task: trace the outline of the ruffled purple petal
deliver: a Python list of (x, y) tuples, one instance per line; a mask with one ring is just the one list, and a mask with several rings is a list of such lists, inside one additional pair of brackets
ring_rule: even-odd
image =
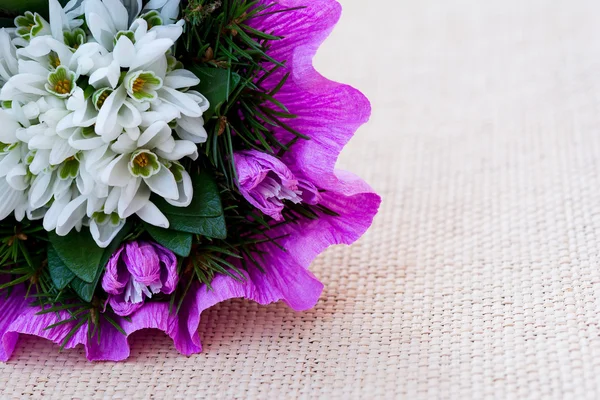
[(177, 258), (173, 252), (158, 244), (154, 244), (154, 248), (163, 267), (161, 269), (161, 279), (162, 285), (161, 292), (165, 294), (172, 294), (176, 289), (179, 279), (177, 272)]
[(124, 294), (118, 294), (116, 295), (111, 295), (109, 298), (109, 303), (116, 315), (127, 317), (125, 316), (129, 316), (141, 308), (145, 304), (142, 302), (138, 303), (134, 303), (128, 302), (124, 300)]
[[(292, 128), (309, 136), (311, 140), (300, 140), (285, 155), (283, 160), (297, 178), (305, 178), (321, 189), (334, 190), (338, 184), (338, 179), (334, 172), (335, 165), (340, 152), (361, 125), (368, 121), (371, 112), (370, 103), (363, 94), (350, 86), (330, 81), (319, 74), (312, 65), (313, 58), (320, 45), (329, 34), (341, 16), (341, 7), (338, 2), (331, 0), (280, 0), (276, 2), (280, 8), (306, 7), (281, 14), (275, 14), (252, 21), (252, 26), (285, 37), (280, 41), (273, 42), (269, 55), (279, 60), (287, 60), (287, 68), (282, 68), (267, 79), (263, 84), (267, 89), (275, 88), (285, 73), (292, 73), (284, 86), (276, 96), (297, 118), (285, 122)], [(292, 139), (291, 134), (281, 128), (276, 134), (279, 140), (284, 143)]]
[(306, 180), (299, 180), (298, 187), (301, 193), (302, 202), (311, 205), (315, 205), (321, 202), (322, 197), (315, 185), (310, 182)]
[[(0, 293), (0, 361), (6, 362), (14, 350), (18, 339), (18, 334), (11, 332), (10, 327), (14, 320), (18, 319), (23, 312), (28, 308), (28, 303), (25, 298), (25, 293), (23, 287), (18, 287), (13, 290), (9, 296), (4, 292)], [(1, 279), (0, 283), (3, 283)]]
[(127, 270), (121, 265), (120, 260), (121, 255), (125, 246), (121, 246), (111, 257), (108, 262), (105, 273), (102, 280), (102, 287), (105, 292), (115, 295), (121, 293), (126, 286), (130, 278)]
[[(9, 358), (14, 348), (14, 344), (19, 334), (25, 334), (37, 336), (51, 341), (57, 344), (62, 344), (76, 324), (74, 323), (67, 323), (49, 330), (44, 328), (71, 317), (67, 312), (61, 312), (58, 317), (55, 312), (41, 315), (36, 314), (41, 310), (39, 307), (33, 307), (29, 306), (29, 302), (25, 302), (25, 307), (21, 308), (18, 317), (12, 320), (1, 335), (5, 353)], [(71, 336), (64, 347), (67, 349), (73, 348), (80, 344), (87, 344), (87, 328), (85, 324)], [(13, 348), (6, 347), (7, 341), (13, 342)], [(25, 300), (22, 296), (20, 300)]]

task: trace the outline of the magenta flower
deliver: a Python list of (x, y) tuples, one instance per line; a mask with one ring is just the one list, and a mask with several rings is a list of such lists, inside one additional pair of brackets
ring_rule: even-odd
[(171, 251), (155, 243), (145, 242), (129, 242), (120, 247), (110, 259), (102, 281), (102, 287), (109, 295), (109, 303), (116, 314), (122, 316), (129, 316), (141, 308), (145, 300), (158, 293), (171, 294), (176, 288), (178, 280), (177, 269), (177, 258)]
[(278, 159), (270, 155), (254, 150), (237, 152), (234, 156), (240, 191), (247, 201), (267, 215), (278, 221), (284, 220), (281, 213), (284, 208), (284, 201), (290, 201), (296, 203), (306, 202), (310, 204), (317, 204), (320, 198), (317, 189), (308, 181), (299, 182), (287, 166)]
[[(276, 87), (284, 73), (290, 73), (290, 78), (276, 97), (297, 117), (289, 122), (290, 127), (310, 136), (311, 140), (298, 141), (284, 157), (282, 162), (297, 182), (297, 190), (302, 192), (302, 200), (316, 202), (336, 212), (339, 217), (324, 215), (318, 220), (301, 220), (294, 224), (286, 224), (270, 232), (275, 237), (285, 237), (279, 241), (280, 247), (266, 242), (263, 249), (265, 273), (251, 268), (247, 273), (246, 280), (242, 282), (223, 275), (217, 277), (211, 282), (212, 291), (199, 284), (193, 285), (179, 313), (172, 313), (167, 302), (149, 302), (132, 314), (130, 319), (123, 318), (118, 321), (128, 336), (138, 330), (152, 328), (163, 330), (173, 339), (176, 348), (186, 356), (202, 351), (198, 330), (201, 312), (222, 301), (233, 298), (245, 298), (265, 305), (282, 300), (295, 310), (305, 310), (314, 307), (324, 287), (308, 269), (315, 257), (328, 247), (335, 244), (350, 244), (357, 240), (370, 226), (380, 204), (380, 199), (366, 183), (350, 173), (335, 171), (335, 164), (340, 152), (359, 127), (370, 118), (370, 106), (368, 100), (355, 88), (326, 80), (312, 67), (312, 60), (319, 46), (329, 34), (341, 15), (341, 6), (334, 0), (261, 0), (262, 4), (275, 2), (280, 9), (291, 8), (295, 10), (281, 14), (270, 14), (252, 21), (251, 25), (255, 28), (283, 36), (283, 40), (273, 43), (269, 55), (278, 60), (287, 60), (286, 66), (262, 83), (267, 89)], [(48, 331), (43, 328), (58, 321), (55, 314), (36, 315), (37, 309), (28, 306), (25, 299), (17, 303), (16, 295), (7, 299), (0, 297), (0, 360), (6, 360), (14, 349), (19, 333), (41, 336), (60, 344), (74, 326), (66, 324)], [(102, 343), (88, 337), (85, 325), (67, 341), (67, 349), (83, 343), (89, 360), (123, 360), (129, 356), (128, 339), (108, 323), (102, 323)], [(282, 178), (288, 174), (280, 175), (275, 172), (269, 176), (282, 188), (290, 189)], [(275, 133), (283, 144), (292, 140), (288, 132), (282, 130)]]

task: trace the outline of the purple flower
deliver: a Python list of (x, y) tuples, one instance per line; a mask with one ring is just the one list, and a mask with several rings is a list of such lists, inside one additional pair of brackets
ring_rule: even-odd
[(287, 166), (275, 157), (255, 150), (236, 152), (234, 158), (238, 176), (238, 184), (240, 191), (247, 201), (267, 215), (278, 221), (283, 220), (282, 211), (286, 200), (297, 204), (303, 201), (315, 205), (319, 200), (318, 190), (308, 181), (299, 182)]
[(177, 268), (177, 258), (171, 251), (155, 243), (147, 242), (128, 242), (117, 250), (109, 260), (102, 282), (102, 287), (109, 295), (109, 303), (116, 314), (122, 316), (129, 316), (141, 308), (144, 304), (145, 299), (149, 298), (158, 293), (170, 294), (174, 292), (178, 281)]

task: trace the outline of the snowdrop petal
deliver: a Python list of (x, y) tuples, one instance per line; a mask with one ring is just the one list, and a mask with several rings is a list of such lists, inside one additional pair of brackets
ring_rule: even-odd
[(131, 25), (133, 21), (139, 14), (142, 9), (142, 0), (121, 0), (126, 9), (128, 13), (129, 19), (128, 24)]
[(120, 0), (103, 0), (104, 4), (106, 8), (110, 14), (116, 30), (119, 31), (125, 31), (129, 26), (128, 15), (128, 11), (125, 7)]
[(105, 169), (102, 174), (101, 178), (103, 182), (111, 186), (123, 187), (128, 185), (132, 178), (129, 172), (128, 167), (129, 158), (123, 154), (114, 159)]
[(17, 138), (16, 134), (17, 130), (21, 127), (19, 123), (9, 114), (5, 111), (0, 109), (0, 127), (3, 127), (0, 130), (0, 142), (7, 144), (13, 143), (17, 142)]
[(134, 45), (130, 39), (126, 36), (122, 35), (119, 39), (113, 51), (113, 54), (116, 62), (123, 68), (129, 68), (133, 62), (136, 56), (136, 50)]
[(152, 149), (156, 147), (166, 140), (171, 137), (171, 129), (166, 122), (162, 121), (158, 121), (146, 129), (141, 135), (138, 141), (138, 146), (142, 148)]
[[(136, 184), (126, 188), (123, 192), (120, 201), (119, 200), (118, 213), (122, 218), (126, 218), (136, 213), (146, 205), (149, 201), (151, 193), (150, 189), (138, 178)], [(132, 198), (130, 192), (134, 193)]]
[(78, 129), (68, 140), (69, 145), (73, 147), (74, 149), (82, 151), (88, 151), (96, 149), (105, 144), (102, 138), (98, 136), (87, 138), (82, 135), (82, 130)]
[(24, 191), (28, 188), (29, 184), (27, 179), (27, 175), (28, 171), (23, 164), (19, 164), (13, 168), (7, 173), (6, 178), (7, 183), (11, 186), (12, 189), (19, 191)]
[(50, 24), (53, 37), (58, 40), (63, 40), (63, 31), (69, 29), (69, 24), (65, 12), (63, 8), (57, 0), (49, 0), (49, 8)]
[(105, 101), (98, 115), (96, 126), (96, 133), (101, 136), (103, 136), (110, 141), (116, 139), (123, 129), (118, 127), (117, 124), (118, 113), (125, 101), (127, 93), (123, 85), (121, 86), (113, 92)]
[(70, 201), (70, 197), (64, 196), (55, 200), (47, 211), (44, 217), (43, 224), (44, 230), (51, 231), (55, 230), (58, 222), (58, 219), (62, 211)]
[(78, 150), (70, 146), (68, 140), (55, 140), (53, 145), (51, 149), (49, 160), (51, 165), (58, 165), (64, 161), (68, 158), (75, 155)]
[(0, 220), (2, 220), (9, 216), (17, 207), (22, 201), (23, 197), (23, 192), (15, 190), (11, 188), (5, 179), (0, 179)]
[(191, 178), (187, 171), (182, 171), (182, 181), (177, 183), (179, 195), (178, 199), (166, 199), (167, 202), (172, 205), (178, 207), (187, 207), (191, 204), (193, 196), (193, 188)]
[(175, 143), (175, 147), (172, 151), (168, 153), (158, 150), (156, 154), (165, 159), (171, 161), (175, 161), (180, 160), (185, 157), (189, 157), (194, 160), (198, 158), (198, 150), (197, 145), (192, 142), (185, 140), (176, 140)]
[(67, 204), (63, 209), (58, 217), (56, 229), (56, 234), (60, 236), (66, 236), (70, 231), (79, 226), (81, 226), (83, 218), (86, 216), (86, 209), (85, 204), (87, 200), (85, 196), (79, 196)]
[(52, 198), (53, 194), (52, 190), (54, 183), (53, 175), (48, 173), (44, 173), (37, 176), (34, 180), (29, 191), (29, 203), (32, 209), (36, 209), (46, 205)]
[(182, 69), (173, 71), (167, 75), (164, 81), (164, 85), (174, 89), (187, 88), (196, 86), (200, 83), (200, 79), (194, 74), (190, 71)]
[(30, 171), (34, 175), (39, 175), (44, 169), (48, 167), (49, 163), (50, 150), (39, 150), (35, 152), (33, 160), (29, 166)]
[(132, 129), (138, 127), (142, 121), (142, 117), (140, 112), (130, 101), (125, 101), (122, 106), (118, 113), (117, 117), (117, 121), (118, 125), (126, 129)]
[(174, 200), (179, 198), (179, 192), (177, 183), (173, 174), (169, 169), (165, 168), (161, 168), (158, 173), (148, 178), (143, 179), (145, 182), (152, 191), (153, 192), (166, 199)]
[(120, 220), (118, 224), (114, 225), (110, 222), (102, 224), (99, 224), (96, 220), (92, 219), (90, 223), (90, 231), (93, 238), (99, 247), (104, 248), (108, 247), (108, 246), (122, 229), (125, 225), (125, 220)]
[(169, 222), (165, 215), (158, 209), (158, 207), (151, 202), (147, 202), (141, 209), (136, 212), (137, 216), (145, 222), (152, 225), (166, 229), (169, 228)]
[(201, 117), (193, 118), (185, 116), (177, 120), (177, 125), (175, 128), (175, 130), (181, 139), (188, 140), (194, 143), (199, 144), (207, 142), (208, 135), (204, 126), (204, 119)]
[(164, 39), (158, 39), (145, 46), (139, 49), (135, 60), (130, 67), (132, 71), (138, 69), (146, 64), (150, 64), (154, 62), (161, 57), (165, 57), (165, 52), (175, 44), (172, 40), (162, 38)]
[(17, 149), (10, 152), (0, 159), (0, 178), (4, 177), (14, 168), (20, 163), (21, 158), (20, 154), (20, 150)]
[(25, 73), (14, 76), (10, 79), (2, 89), (0, 93), (0, 101), (12, 101), (16, 95), (17, 92), (39, 96), (43, 96), (47, 95), (47, 91), (45, 89), (47, 78), (37, 75)]
[(176, 90), (165, 86), (159, 90), (158, 89), (159, 98), (164, 101), (174, 106), (183, 114), (190, 117), (198, 117), (202, 116), (203, 112), (199, 105), (194, 101), (194, 98), (185, 93)]

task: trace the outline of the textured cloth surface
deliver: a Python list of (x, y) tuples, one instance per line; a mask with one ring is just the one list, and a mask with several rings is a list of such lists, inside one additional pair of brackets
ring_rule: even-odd
[(372, 230), (355, 246), (329, 249), (311, 268), (327, 286), (320, 302), (312, 312), (296, 313), (280, 304), (263, 307), (234, 299), (204, 313), (200, 324), (205, 353), (188, 358), (180, 356), (166, 337), (156, 332), (137, 333), (132, 339), (132, 357), (124, 363), (87, 363), (81, 349), (57, 354), (57, 347), (41, 339), (23, 338), (9, 364), (0, 364), (0, 398), (49, 396), (59, 398), (318, 398), (599, 398), (600, 390), (600, 4), (594, 0), (419, 1), (409, 0), (341, 1), (345, 8), (343, 20), (317, 57), (317, 67), (329, 78), (350, 83), (364, 91), (373, 101), (374, 117), (347, 148), (339, 164), (366, 178), (385, 199)]

